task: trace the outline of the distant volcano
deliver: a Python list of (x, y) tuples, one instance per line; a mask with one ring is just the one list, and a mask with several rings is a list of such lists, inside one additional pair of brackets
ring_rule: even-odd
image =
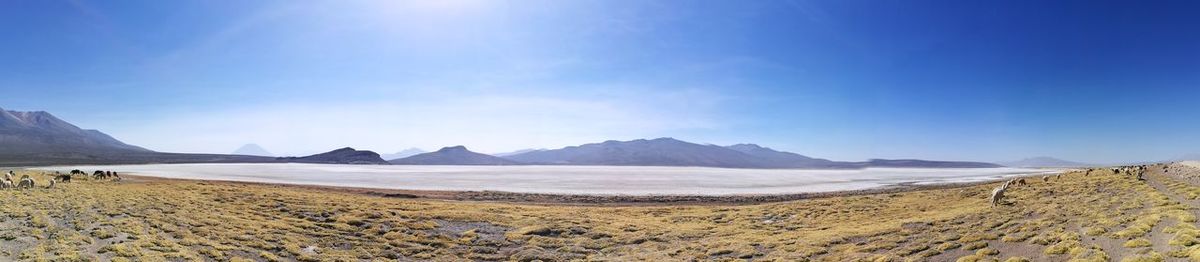
[(251, 142), (250, 144), (246, 144), (242, 146), (236, 150), (231, 153), (234, 155), (239, 155), (262, 156), (274, 156), (274, 155), (260, 146)]
[(410, 148), (403, 150), (393, 154), (382, 154), (381, 157), (386, 160), (393, 160), (407, 157), (423, 153), (427, 153), (427, 151), (417, 148)]

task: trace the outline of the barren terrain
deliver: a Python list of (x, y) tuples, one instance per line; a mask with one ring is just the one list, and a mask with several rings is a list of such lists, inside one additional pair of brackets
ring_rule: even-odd
[(79, 177), (50, 190), (43, 187), (48, 177), (39, 171), (17, 171), (38, 178), (39, 189), (0, 190), (0, 260), (85, 261), (107, 260), (172, 261), (358, 261), (378, 259), (564, 261), (568, 260), (733, 261), (1050, 261), (1148, 261), (1200, 259), (1200, 231), (1195, 226), (1200, 194), (1200, 169), (1188, 165), (1150, 166), (1146, 181), (1107, 168), (1068, 173), (1045, 182), (1040, 178), (1026, 178), (1028, 184), (1011, 187), (1002, 206), (989, 207), (986, 196), (997, 183), (912, 191), (828, 197), (746, 205), (704, 204), (608, 206), (465, 201), (387, 197), (367, 192), (281, 185), (160, 179), (90, 180)]

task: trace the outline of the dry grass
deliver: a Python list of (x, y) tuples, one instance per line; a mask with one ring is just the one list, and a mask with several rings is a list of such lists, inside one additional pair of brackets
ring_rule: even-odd
[[(1047, 183), (1032, 178), (1030, 185), (1010, 188), (1005, 206), (991, 208), (984, 197), (993, 185), (889, 194), (829, 198), (743, 206), (665, 206), (619, 207), (554, 206), (387, 198), (293, 187), (206, 182), (170, 181), (135, 182), (78, 181), (52, 189), (0, 190), (0, 260), (82, 261), (131, 259), (145, 261), (187, 260), (246, 261), (357, 261), (383, 258), (417, 260), (611, 260), (679, 261), (683, 260), (870, 261), (938, 260), (979, 261), (1077, 260), (1092, 261), (1156, 259), (1161, 257), (1200, 258), (1200, 241), (1191, 209), (1145, 183), (1124, 175), (1096, 172), (1089, 176), (1070, 174)], [(1171, 253), (1154, 253), (1152, 239), (1160, 233), (1170, 239)], [(1192, 190), (1185, 185), (1172, 185), (1170, 194), (1191, 197), (1174, 191)], [(48, 177), (35, 174), (41, 182)]]

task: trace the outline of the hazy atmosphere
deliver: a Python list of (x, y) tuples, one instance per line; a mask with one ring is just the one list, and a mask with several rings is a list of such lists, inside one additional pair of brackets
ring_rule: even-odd
[(494, 153), (529, 148), (555, 148), (605, 140), (668, 137), (713, 144), (756, 143), (783, 150), (832, 159), (903, 158), (1002, 161), (1043, 155), (1094, 163), (1170, 160), (1196, 153), (1198, 124), (1197, 106), (1200, 35), (1177, 26), (1200, 24), (1193, 2), (1154, 6), (1131, 6), (1092, 2), (1025, 1), (984, 4), (943, 1), (759, 1), (751, 2), (703, 1), (680, 5), (642, 1), (451, 1), (6, 1), (0, 4), (0, 32), (7, 36), (0, 44), (0, 105), (9, 110), (45, 110), (82, 127), (99, 129), (124, 141), (158, 151), (228, 153), (246, 143), (256, 143), (279, 155), (305, 155), (347, 145), (384, 153), (415, 147), (430, 150), (460, 143), (478, 152)]
[(883, 0), (0, 0), (0, 251), (0, 261), (547, 261), (877, 261), (1029, 262), (1034, 261), (1141, 262), (1200, 261), (1200, 49), (1200, 1)]

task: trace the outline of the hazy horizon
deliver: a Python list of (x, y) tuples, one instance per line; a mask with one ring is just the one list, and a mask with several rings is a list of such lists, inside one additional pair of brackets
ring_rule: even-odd
[(1191, 2), (1156, 5), (1125, 5), (1106, 2), (1067, 3), (1034, 1), (1009, 3), (818, 1), (707, 2), (505, 1), (228, 1), (15, 1), (0, 3), (0, 32), (10, 37), (0, 44), (0, 109), (48, 112), (86, 129), (98, 129), (127, 143), (165, 152), (229, 153), (246, 143), (256, 143), (277, 155), (306, 155), (348, 146), (388, 154), (412, 147), (430, 151), (461, 144), (476, 152), (495, 153), (531, 148), (553, 148), (605, 141), (671, 137), (690, 142), (723, 145), (751, 143), (819, 158), (852, 161), (874, 158), (908, 158), (997, 162), (1044, 156), (1089, 163), (1120, 163), (1170, 160), (1200, 153), (1197, 99), (1200, 35), (1186, 29), (1200, 21)]

